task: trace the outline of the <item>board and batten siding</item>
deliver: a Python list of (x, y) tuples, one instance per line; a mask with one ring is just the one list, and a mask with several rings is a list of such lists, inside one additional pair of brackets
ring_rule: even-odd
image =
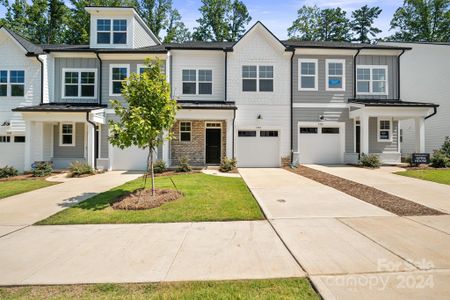
[(388, 86), (388, 95), (358, 95), (357, 93), (357, 98), (364, 99), (394, 99), (398, 97), (398, 73), (397, 56), (377, 55), (359, 55), (356, 61), (357, 65), (387, 65), (388, 69), (388, 76), (387, 80)]
[[(293, 103), (346, 103), (348, 98), (351, 98), (353, 94), (353, 56), (329, 55), (295, 55), (293, 62)], [(318, 68), (317, 72), (318, 76), (318, 91), (299, 91), (299, 59), (318, 59)], [(345, 91), (326, 91), (326, 59), (336, 59), (345, 60)]]
[(53, 158), (84, 158), (84, 154), (85, 148), (84, 149), (85, 141), (85, 128), (83, 123), (76, 123), (75, 130), (75, 146), (59, 146), (59, 140), (60, 136), (59, 134), (60, 124), (54, 125), (54, 141)]
[[(54, 82), (55, 80), (54, 89), (54, 98), (52, 102), (69, 103), (96, 103), (98, 98), (99, 87), (99, 61), (95, 58), (55, 58), (54, 65), (55, 71)], [(62, 85), (63, 85), (63, 68), (72, 69), (97, 69), (97, 76), (96, 80), (97, 90), (97, 95), (92, 98), (64, 98)]]

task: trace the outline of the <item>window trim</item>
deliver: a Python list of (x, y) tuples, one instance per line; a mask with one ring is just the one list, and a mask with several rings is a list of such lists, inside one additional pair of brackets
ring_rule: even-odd
[[(10, 135), (3, 134), (1, 135), (0, 136), (0, 140), (1, 138), (0, 144), (11, 143), (11, 137)], [(5, 141), (3, 141), (3, 138), (5, 138)]]
[(137, 64), (136, 73), (140, 75), (142, 74), (140, 71), (141, 68), (147, 68), (147, 69), (150, 67), (146, 67), (149, 65), (145, 64)]
[[(356, 68), (356, 79), (355, 77), (356, 91), (357, 95), (379, 95), (388, 96), (389, 92), (389, 82), (388, 65), (357, 65)], [(386, 76), (385, 83), (385, 92), (373, 92), (373, 69), (384, 69), (385, 71)], [(357, 85), (358, 87), (358, 76), (357, 78), (358, 69), (370, 69), (369, 90), (369, 92), (358, 92)], [(380, 80), (375, 80), (378, 81), (382, 81)]]
[[(211, 69), (200, 68), (202, 69), (196, 69), (197, 73), (196, 79), (197, 81), (197, 87), (196, 91), (198, 94), (196, 95), (212, 95), (213, 93), (213, 70)], [(200, 93), (200, 85), (201, 83), (208, 84), (208, 83), (211, 84), (211, 94)], [(211, 81), (206, 81), (202, 80), (201, 82), (200, 78), (200, 71), (211, 71)]]
[[(13, 143), (20, 143), (22, 144), (26, 142), (26, 136), (22, 135), (17, 135), (13, 136), (13, 140), (12, 138)], [(24, 141), (23, 142), (17, 141), (16, 142), (16, 138), (23, 138)]]
[[(114, 46), (120, 45), (128, 45), (129, 43), (129, 26), (130, 20), (127, 18), (122, 17), (120, 18), (105, 18), (101, 17), (96, 19), (95, 24), (95, 34), (96, 32), (95, 40), (96, 38), (95, 43), (98, 45), (116, 45)], [(100, 31), (98, 30), (98, 26), (97, 24), (98, 20), (109, 20), (110, 22), (110, 30), (108, 31)], [(126, 22), (126, 30), (124, 31), (114, 31), (114, 21), (117, 20), (125, 20)], [(126, 35), (126, 42), (124, 43), (114, 43), (114, 34), (115, 32), (120, 33), (125, 33)], [(101, 33), (109, 33), (110, 36), (109, 43), (98, 43), (98, 35), (99, 31)]]
[[(192, 141), (192, 121), (180, 121), (179, 124), (179, 141), (184, 143), (188, 143)], [(182, 123), (189, 123), (189, 126), (190, 130), (188, 131), (181, 131)], [(189, 133), (189, 140), (182, 140), (181, 138), (181, 134), (183, 133)]]
[[(241, 67), (240, 71), (241, 77), (241, 92), (244, 93), (271, 93), (275, 92), (275, 68), (274, 64), (258, 63), (260, 64), (242, 64)], [(272, 78), (273, 86), (272, 91), (261, 91), (260, 88), (260, 80), (270, 80), (270, 78), (261, 78), (260, 75), (260, 68), (261, 66), (266, 67), (272, 67)], [(256, 66), (256, 77), (248, 78), (244, 78), (242, 75), (244, 65), (245, 66)], [(244, 79), (256, 80), (256, 91), (244, 91), (243, 88), (243, 83)]]
[[(73, 122), (61, 122), (59, 125), (59, 146), (62, 147), (74, 147), (76, 144), (75, 137), (76, 139), (76, 124)], [(72, 143), (70, 144), (63, 144), (63, 138), (62, 140), (63, 134), (62, 129), (63, 125), (72, 125)], [(67, 133), (66, 135), (68, 135)]]
[[(318, 59), (311, 59), (302, 58), (298, 59), (298, 91), (318, 91)], [(314, 79), (315, 85), (315, 87), (313, 88), (303, 88), (301, 85), (301, 80), (302, 76), (312, 77), (312, 75), (302, 75), (301, 70), (301, 64), (304, 63), (314, 63), (315, 65), (315, 72), (314, 76), (315, 80)]]
[[(127, 70), (127, 74), (126, 78), (128, 78), (130, 75), (130, 64), (110, 64), (109, 69), (109, 96), (117, 97), (118, 96), (122, 96), (122, 94), (121, 93), (117, 94), (114, 94), (113, 91), (113, 79), (112, 81), (113, 73), (113, 68), (126, 68)], [(115, 81), (117, 81), (116, 79)]]
[[(346, 67), (345, 69), (346, 60), (344, 59), (326, 59), (325, 63), (326, 69), (326, 79), (325, 77), (326, 85), (326, 91), (345, 91), (346, 89), (346, 85), (345, 87), (346, 81)], [(343, 67), (342, 70), (342, 88), (330, 88), (329, 85), (329, 75), (330, 77), (329, 70), (329, 63), (341, 63)], [(337, 77), (336, 75), (332, 75), (332, 76)]]
[[(6, 96), (0, 96), (0, 98), (13, 97), (11, 98), (18, 99), (24, 99), (26, 96), (26, 73), (27, 73), (25, 69), (15, 68), (0, 68), (0, 71), (6, 71), (7, 73), (7, 82), (5, 83), (1, 83), (1, 85), (6, 85)], [(11, 72), (14, 71), (23, 71), (24, 73), (24, 82), (22, 83), (11, 83)], [(24, 95), (22, 96), (13, 96), (12, 93), (12, 86), (14, 85), (23, 85), (24, 89)]]
[[(377, 118), (377, 141), (380, 142), (384, 142), (391, 143), (393, 140), (393, 135), (392, 137), (393, 129), (393, 122), (392, 118)], [(389, 123), (389, 139), (381, 139), (380, 136), (380, 132), (383, 131), (388, 131), (385, 129), (381, 129), (380, 126), (381, 121), (388, 121)]]
[[(95, 68), (63, 68), (62, 71), (62, 77), (61, 98), (64, 99), (96, 99), (97, 97), (97, 87), (98, 83), (97, 80), (98, 78), (97, 73), (97, 69)], [(80, 95), (76, 97), (74, 96), (65, 96), (65, 86), (66, 88), (65, 79), (65, 73), (68, 72), (77, 72), (79, 77), (78, 88), (78, 95)], [(81, 80), (81, 73), (84, 72), (94, 72), (94, 96), (81, 96), (82, 85)]]
[[(197, 68), (187, 67), (181, 69), (181, 91), (183, 96), (206, 96), (206, 97), (210, 96), (214, 94), (214, 83), (213, 85), (214, 70), (211, 68)], [(196, 80), (194, 81), (184, 81), (183, 78), (183, 71), (187, 70), (186, 71), (190, 70), (194, 70), (196, 75)], [(196, 89), (195, 93), (191, 94), (185, 94), (183, 90), (183, 84), (186, 83), (195, 83), (195, 87)], [(200, 94), (200, 83), (210, 83), (211, 85), (211, 94)], [(211, 81), (200, 81), (199, 76), (199, 71), (211, 71)]]

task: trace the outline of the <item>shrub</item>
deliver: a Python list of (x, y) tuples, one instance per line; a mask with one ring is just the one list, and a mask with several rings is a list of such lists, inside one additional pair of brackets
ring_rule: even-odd
[(365, 167), (374, 168), (379, 168), (381, 165), (381, 163), (378, 155), (373, 154), (369, 154), (367, 155), (363, 153), (360, 158), (360, 164)]
[(0, 168), (0, 178), (6, 178), (16, 176), (18, 175), (18, 170), (11, 166), (7, 166)]
[(444, 154), (449, 158), (450, 158), (450, 137), (447, 136), (445, 139), (445, 140), (442, 146), (441, 147), (441, 152), (442, 150)]
[(94, 174), (94, 170), (93, 169), (89, 164), (83, 162), (77, 161), (73, 161), (75, 162), (72, 162), (69, 168), (70, 168), (71, 176), (73, 177), (77, 177), (83, 175), (90, 174)]
[(161, 160), (157, 160), (154, 164), (153, 169), (154, 169), (154, 173), (164, 173), (162, 172), (166, 171), (167, 167), (165, 161)]
[(235, 169), (237, 164), (237, 161), (234, 159), (230, 159), (226, 157), (224, 157), (220, 165), (219, 171), (220, 170), (222, 172), (229, 172)]
[(450, 160), (447, 156), (445, 152), (441, 150), (435, 150), (430, 160), (431, 164), (432, 167), (437, 168), (444, 168), (450, 166)]
[(41, 161), (39, 162), (35, 162), (32, 167), (32, 170), (33, 176), (38, 177), (42, 177), (47, 176), (51, 174), (53, 170), (52, 164), (51, 162)]
[(183, 157), (178, 159), (179, 163), (178, 167), (176, 168), (176, 172), (188, 172), (192, 171), (192, 167), (189, 164), (189, 159), (185, 157)]

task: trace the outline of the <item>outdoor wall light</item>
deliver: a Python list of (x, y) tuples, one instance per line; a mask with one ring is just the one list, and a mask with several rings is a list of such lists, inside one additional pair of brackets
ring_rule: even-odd
[(263, 118), (261, 114), (258, 114), (257, 118), (258, 120), (262, 120)]

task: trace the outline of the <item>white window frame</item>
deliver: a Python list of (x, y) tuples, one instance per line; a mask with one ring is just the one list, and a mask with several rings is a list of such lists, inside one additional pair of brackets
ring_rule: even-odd
[[(307, 59), (301, 58), (303, 59), (298, 59), (298, 90), (301, 91), (318, 91), (318, 59)], [(302, 75), (301, 72), (301, 64), (303, 63), (314, 63), (315, 65), (315, 74), (313, 75)], [(314, 79), (315, 85), (315, 87), (313, 88), (302, 88), (301, 84), (301, 80), (302, 76), (311, 77), (313, 77), (314, 75), (315, 81)]]
[[(356, 85), (356, 89), (357, 95), (382, 95), (387, 96), (389, 92), (389, 82), (388, 69), (388, 65), (357, 65), (356, 69), (356, 79), (355, 77)], [(357, 87), (359, 79), (358, 81), (357, 76), (358, 69), (370, 69), (369, 91), (370, 92), (358, 92), (358, 91)], [(373, 69), (384, 69), (385, 71), (386, 78), (385, 83), (385, 92), (373, 92), (373, 82), (376, 81), (382, 81), (380, 80), (373, 80)]]
[[(76, 144), (75, 137), (76, 139), (76, 124), (72, 122), (61, 122), (59, 128), (59, 146), (62, 147), (74, 147)], [(63, 138), (62, 140), (63, 134), (63, 133), (62, 129), (63, 125), (72, 125), (72, 143), (70, 144), (63, 144)]]
[(148, 65), (144, 64), (137, 64), (137, 66), (136, 73), (140, 75), (141, 74), (142, 74), (140, 71), (141, 68), (144, 68), (149, 69)]
[[(346, 71), (345, 66), (346, 62), (345, 59), (326, 59), (326, 91), (345, 91), (346, 85), (345, 87), (346, 81)], [(341, 78), (342, 84), (342, 88), (330, 88), (329, 85), (329, 76), (330, 78), (329, 69), (329, 63), (338, 63), (342, 64), (342, 80)], [(339, 77), (336, 75), (331, 75), (331, 76), (335, 77)]]
[[(181, 69), (181, 87), (182, 95), (189, 96), (210, 96), (214, 94), (214, 87), (213, 82), (214, 70), (209, 68), (190, 68), (189, 67)], [(195, 70), (196, 77), (196, 81), (184, 81), (183, 78), (183, 71), (186, 70)], [(196, 90), (196, 94), (184, 94), (183, 91), (183, 84), (186, 83), (195, 83)], [(200, 94), (200, 83), (211, 83), (211, 94)], [(199, 70), (206, 71), (211, 71), (211, 81), (200, 81), (199, 74)]]
[[(7, 82), (5, 83), (0, 83), (2, 85), (6, 85), (6, 96), (0, 96), (0, 98), (9, 97), (11, 97), (15, 99), (21, 99), (25, 98), (26, 94), (26, 71), (25, 69), (21, 69), (13, 68), (14, 69), (8, 68), (1, 68), (0, 66), (0, 71), (6, 71), (7, 73)], [(11, 80), (11, 71), (23, 71), (24, 73), (24, 82), (22, 83), (12, 83)], [(13, 96), (12, 93), (12, 86), (14, 85), (23, 85), (24, 87), (24, 95), (22, 96)]]
[[(213, 70), (211, 69), (201, 68), (196, 70), (197, 72), (196, 81), (197, 79), (197, 90), (196, 88), (197, 95), (204, 95), (208, 96), (213, 94)], [(200, 91), (200, 83), (210, 83), (211, 85), (211, 94), (201, 94)], [(206, 81), (200, 80), (200, 71), (211, 71), (211, 81)]]
[[(393, 141), (392, 132), (393, 134), (393, 122), (392, 118), (377, 118), (377, 141), (380, 142), (387, 142), (389, 143)], [(381, 139), (380, 136), (381, 136), (380, 133), (382, 131), (388, 131), (388, 130), (385, 129), (381, 129), (380, 126), (381, 121), (389, 121), (389, 139)]]
[[(110, 42), (108, 43), (98, 43), (98, 39), (97, 35), (95, 36), (96, 42), (96, 44), (101, 45), (128, 45), (129, 37), (128, 29), (129, 27), (129, 19), (127, 18), (97, 18), (95, 22), (95, 27), (96, 33), (109, 33), (110, 35)], [(108, 31), (100, 31), (98, 30), (97, 21), (99, 20), (109, 20), (110, 22), (110, 30)], [(124, 31), (114, 31), (114, 21), (117, 20), (125, 20), (126, 22), (126, 30)], [(122, 44), (116, 43), (114, 43), (114, 33), (126, 33), (126, 43)]]
[[(61, 98), (64, 99), (96, 99), (97, 97), (97, 87), (98, 83), (97, 80), (98, 78), (97, 73), (97, 69), (93, 68), (63, 68), (62, 71), (62, 87), (61, 89), (62, 93)], [(74, 72), (78, 73), (78, 95), (80, 95), (76, 97), (74, 96), (65, 96), (65, 73), (68, 72)], [(84, 72), (93, 72), (95, 77), (94, 82), (94, 96), (81, 96), (82, 85), (81, 80), (81, 73)]]
[[(113, 91), (113, 82), (112, 78), (113, 74), (113, 68), (126, 68), (127, 70), (127, 74), (126, 78), (128, 78), (130, 75), (130, 64), (110, 64), (109, 73), (109, 96), (119, 96), (123, 95), (121, 93), (117, 94), (114, 94)], [(115, 81), (117, 81), (116, 79)]]
[[(192, 122), (190, 121), (180, 121), (179, 124), (179, 141), (184, 143), (191, 142), (192, 140)], [(181, 138), (181, 133), (186, 133), (188, 132), (190, 135), (190, 139), (188, 141), (186, 140), (183, 141)], [(182, 124), (183, 123), (189, 123), (189, 126), (190, 130), (188, 131), (183, 131), (181, 130)]]
[[(275, 66), (272, 64), (268, 64), (262, 63), (264, 64), (245, 64), (241, 65), (241, 70), (240, 68), (241, 76), (241, 92), (244, 93), (273, 93), (275, 90)], [(256, 77), (246, 78), (245, 79), (242, 75), (242, 71), (244, 66), (255, 66), (256, 68)], [(245, 80), (246, 79), (252, 80), (255, 79), (256, 81), (256, 91), (244, 91), (243, 88), (243, 80)], [(273, 90), (271, 91), (260, 91), (260, 80), (269, 80), (271, 79), (273, 82)], [(272, 67), (272, 78), (262, 78), (260, 76), (260, 68), (261, 66), (266, 67)]]

